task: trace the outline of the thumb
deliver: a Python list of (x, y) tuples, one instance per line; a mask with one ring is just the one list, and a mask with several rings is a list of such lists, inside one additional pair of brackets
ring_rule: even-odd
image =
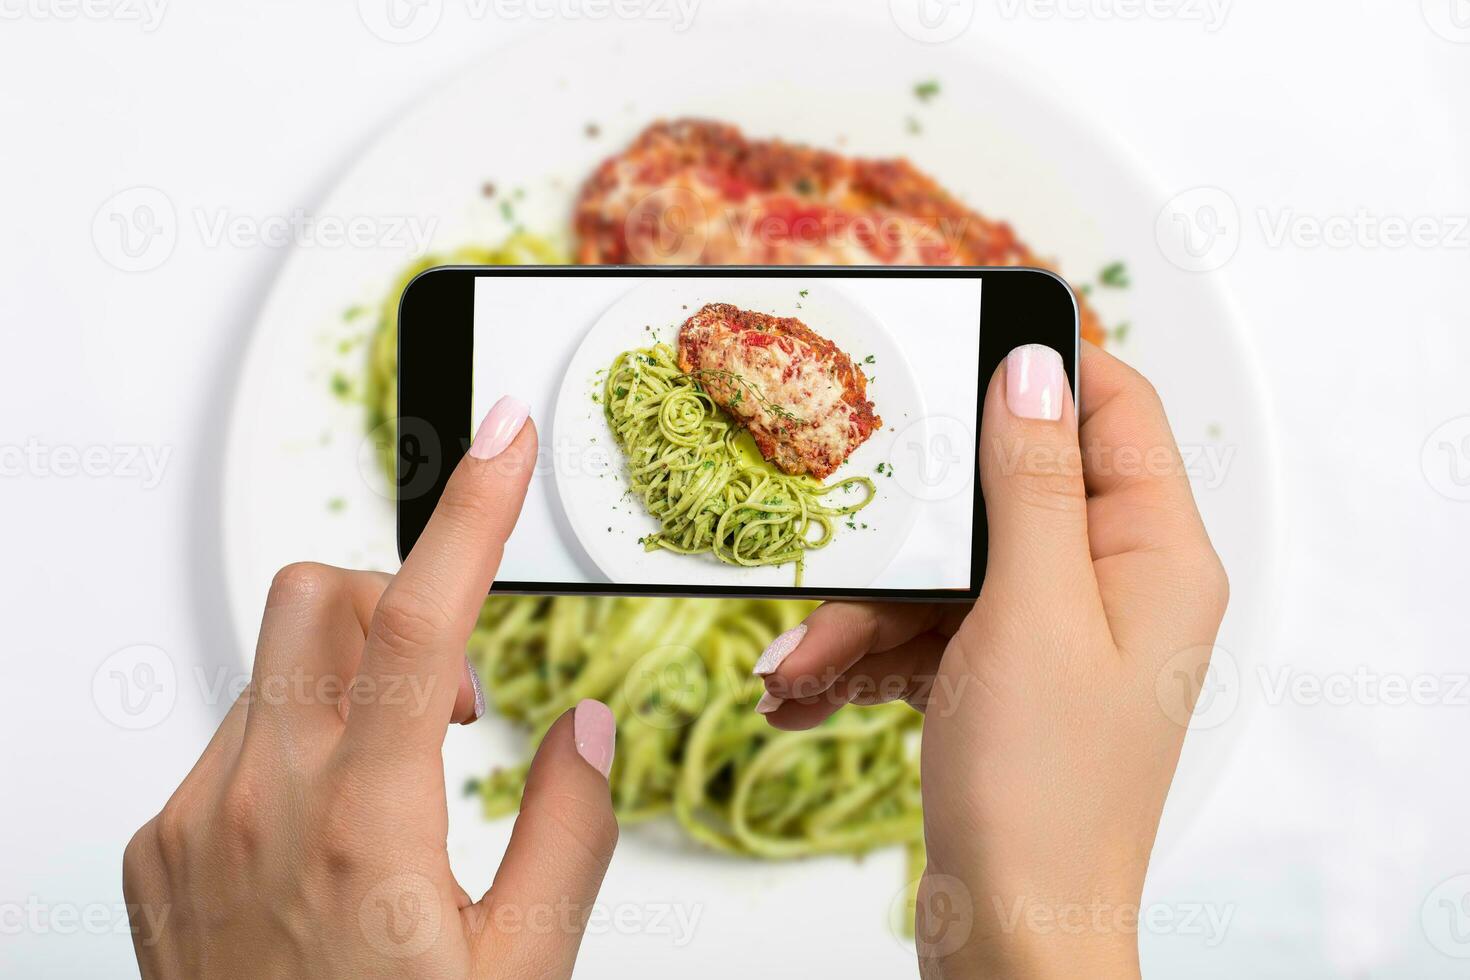
[(584, 931), (619, 836), (607, 776), (613, 760), (616, 727), (609, 707), (595, 700), (584, 700), (563, 715), (549, 728), (531, 764), (520, 810), (506, 853), (490, 890), (473, 908), (479, 916), (477, 954), (480, 976), (492, 969), (496, 975), (570, 977)]
[(1028, 344), (1012, 351), (994, 373), (986, 394), (980, 442), (980, 471), (988, 528), (986, 590), (1001, 588), (1009, 595), (1028, 597), (1030, 601), (1091, 582), (1095, 591), (1087, 529), (1087, 505), (1073, 396), (1061, 356), (1049, 347)]

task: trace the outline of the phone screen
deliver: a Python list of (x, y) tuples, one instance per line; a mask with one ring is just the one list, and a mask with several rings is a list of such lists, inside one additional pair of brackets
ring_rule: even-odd
[(507, 393), (530, 403), (540, 438), (539, 457), (523, 512), (499, 568), (498, 583), (515, 590), (618, 584), (674, 593), (752, 589), (779, 594), (971, 589), (977, 487), (975, 444), (978, 424), (981, 278), (830, 274), (810, 276), (494, 275), (475, 279), (472, 426)]

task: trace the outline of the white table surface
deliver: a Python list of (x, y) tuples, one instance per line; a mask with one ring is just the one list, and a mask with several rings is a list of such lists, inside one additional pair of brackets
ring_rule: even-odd
[[(1470, 127), (1461, 101), (1470, 84), (1470, 34), (1448, 19), (1456, 0), (1156, 1), (1164, 16), (1123, 19), (1128, 0), (982, 1), (955, 46), (1006, 53), (1124, 135), (1168, 186), (1223, 188), (1243, 215), (1240, 249), (1223, 269), (1256, 342), (1273, 402), (1285, 479), (1287, 556), (1269, 672), (1242, 680), (1238, 751), (1184, 848), (1153, 870), (1146, 902), (1177, 911), (1204, 906), (1229, 920), (1218, 943), (1180, 924), (1144, 935), (1145, 968), (1156, 977), (1455, 977), (1470, 974), (1469, 950), (1445, 940), (1442, 899), (1461, 900), (1470, 863), (1465, 747), (1470, 730), (1466, 601), (1470, 527), (1468, 423), (1470, 315), (1463, 293), (1470, 262)], [(103, 3), (111, 15), (70, 17), (62, 4), (0, 2), (0, 476), (5, 552), (0, 594), (7, 634), (0, 669), (0, 976), (126, 976), (134, 970), (118, 887), (121, 848), (186, 773), (223, 710), (181, 697), (165, 721), (141, 732), (115, 726), (93, 701), (93, 674), (116, 650), (145, 643), (206, 674), (237, 663), (219, 575), (220, 430), (246, 333), (285, 252), (267, 245), (211, 247), (188, 235), (159, 269), (129, 275), (106, 263), (95, 248), (90, 226), (102, 201), (135, 184), (163, 187), (174, 200), (258, 216), (311, 207), (379, 128), (454, 70), (556, 22), (467, 17), (464, 2), (446, 0), (443, 27), (415, 44), (387, 44), (368, 30), (352, 2), (158, 5), (159, 21), (126, 19), (143, 4)], [(780, 12), (781, 3), (703, 2), (691, 30), (717, 30), (721, 17)], [(1375, 235), (1385, 221), (1423, 219), (1440, 244), (1391, 247)], [(888, 0), (822, 3), (833, 15), (889, 23)], [(1353, 222), (1341, 245), (1275, 234), (1284, 219), (1299, 230)], [(98, 446), (101, 476), (73, 473), (66, 452)], [(134, 448), (162, 467), (158, 480), (128, 457)], [(1188, 19), (1213, 8), (1223, 22)]]

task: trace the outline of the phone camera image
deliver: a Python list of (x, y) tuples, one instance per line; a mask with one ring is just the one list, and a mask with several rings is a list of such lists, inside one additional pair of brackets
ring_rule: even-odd
[(531, 403), (541, 432), (540, 455), (523, 515), (500, 568), (504, 588), (628, 585), (669, 592), (828, 594), (849, 590), (970, 590), (977, 487), (975, 469), (982, 282), (978, 277), (856, 276), (814, 272), (795, 276), (647, 275), (569, 277), (499, 274), (474, 279), (471, 418), (478, 418), (503, 394), (513, 392)]

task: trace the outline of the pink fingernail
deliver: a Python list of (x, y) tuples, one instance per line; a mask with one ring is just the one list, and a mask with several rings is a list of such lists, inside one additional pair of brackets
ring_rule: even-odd
[(486, 696), (477, 671), (467, 657), (465, 663), (466, 674), (474, 695), (473, 712), (470, 718), (462, 724), (470, 724), (476, 721), (484, 715), (486, 708)]
[(1007, 357), (1006, 401), (1011, 413), (1021, 418), (1055, 421), (1061, 418), (1066, 379), (1061, 357), (1056, 351), (1043, 345), (1029, 344), (1014, 348)]
[(512, 396), (503, 396), (489, 411), (476, 433), (469, 451), (470, 456), (484, 460), (492, 459), (504, 451), (513, 441), (528, 418), (530, 410), (527, 404)]
[(763, 677), (774, 673), (784, 661), (796, 648), (807, 633), (807, 624), (801, 624), (777, 636), (763, 652), (753, 670), (753, 675)]
[(772, 713), (778, 709), (784, 703), (783, 699), (773, 696), (768, 692), (764, 692), (757, 704), (755, 709), (758, 714), (764, 715)]
[(584, 699), (578, 703), (574, 710), (574, 738), (578, 753), (606, 778), (610, 772), (615, 751), (616, 727), (612, 712), (604, 703), (591, 699)]

